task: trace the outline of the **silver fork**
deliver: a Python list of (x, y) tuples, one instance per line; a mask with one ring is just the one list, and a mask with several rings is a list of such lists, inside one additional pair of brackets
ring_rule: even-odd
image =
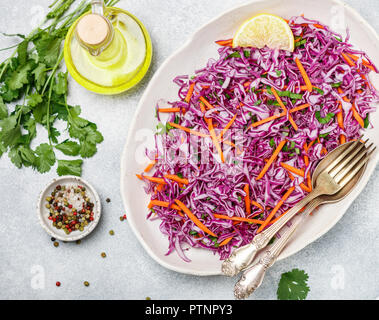
[[(281, 235), (280, 239), (276, 240), (272, 247), (265, 251), (258, 262), (247, 269), (243, 274), (241, 278), (237, 283), (234, 290), (235, 298), (242, 299), (246, 298), (261, 285), (266, 271), (270, 267), (275, 263), (279, 255), (292, 236), (298, 228), (306, 219), (313, 210), (322, 203), (329, 202), (334, 202), (340, 200), (350, 192), (359, 179), (358, 175), (359, 171), (363, 168), (376, 148), (370, 149), (373, 145), (372, 143), (367, 149), (361, 150), (366, 145), (362, 143), (360, 148), (358, 148), (349, 154), (341, 154), (342, 157), (338, 157), (328, 166), (326, 170), (321, 173), (321, 180), (317, 179), (317, 182), (324, 181), (333, 187), (322, 186), (331, 192), (338, 189), (337, 193), (330, 201), (326, 196), (317, 197), (310, 202), (300, 217)], [(348, 190), (342, 190), (346, 185)], [(352, 148), (347, 149), (351, 151)]]
[[(317, 178), (317, 187), (313, 189), (310, 193), (287, 212), (287, 214), (274, 224), (262, 232), (255, 236), (252, 242), (233, 251), (229, 258), (225, 260), (222, 265), (222, 273), (228, 276), (234, 276), (251, 264), (258, 251), (264, 248), (281, 228), (299, 211), (314, 199), (323, 194), (333, 194), (338, 192), (342, 187), (336, 182), (340, 177), (343, 168), (365, 147), (365, 144), (359, 142), (361, 137), (342, 153), (334, 159), (328, 166)], [(327, 160), (330, 155), (328, 155), (322, 162)], [(358, 157), (355, 161), (359, 161)]]

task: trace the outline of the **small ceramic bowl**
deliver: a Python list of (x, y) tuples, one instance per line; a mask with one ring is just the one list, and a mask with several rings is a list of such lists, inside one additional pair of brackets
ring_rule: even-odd
[[(44, 230), (51, 236), (59, 240), (66, 241), (75, 241), (83, 238), (90, 234), (95, 228), (100, 220), (101, 212), (101, 203), (98, 195), (96, 191), (87, 181), (75, 176), (65, 176), (61, 178), (53, 179), (40, 194), (37, 206), (37, 213), (41, 224)], [(82, 186), (86, 188), (86, 192), (88, 196), (94, 204), (93, 213), (94, 211), (94, 220), (89, 223), (84, 229), (83, 231), (78, 230), (71, 233), (67, 234), (62, 230), (54, 227), (51, 220), (48, 219), (49, 215), (49, 211), (46, 207), (46, 198), (49, 197), (57, 185), (65, 185)]]

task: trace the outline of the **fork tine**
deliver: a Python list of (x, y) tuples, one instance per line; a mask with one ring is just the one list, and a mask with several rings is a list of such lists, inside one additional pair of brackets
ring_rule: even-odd
[(354, 177), (361, 169), (367, 162), (370, 158), (372, 154), (376, 149), (376, 147), (374, 147), (370, 152), (366, 153), (365, 157), (359, 161), (359, 163), (346, 174), (338, 184), (343, 188), (347, 183), (351, 181)]
[[(367, 155), (367, 150), (369, 150), (365, 148), (365, 149), (359, 152), (355, 157), (351, 157), (349, 162), (347, 163), (346, 164), (334, 178), (335, 182), (338, 183), (342, 180), (344, 176), (348, 174), (354, 167), (363, 157)], [(369, 147), (370, 149), (373, 144), (372, 144)]]
[(354, 149), (359, 142), (363, 135), (359, 137), (356, 142), (355, 142), (340, 155), (326, 168), (327, 173), (328, 172), (331, 170), (341, 161)]
[[(362, 143), (349, 154), (332, 169), (329, 173), (331, 177), (333, 177), (337, 176), (338, 173), (343, 170), (346, 166), (365, 146), (366, 145)], [(368, 140), (364, 142), (366, 143)]]

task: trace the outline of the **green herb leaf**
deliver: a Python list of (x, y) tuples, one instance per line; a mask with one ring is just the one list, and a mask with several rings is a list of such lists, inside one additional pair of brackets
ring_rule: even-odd
[(275, 148), (276, 146), (275, 139), (273, 138), (271, 138), (269, 144), (271, 148)]
[(10, 75), (10, 77), (6, 79), (6, 83), (8, 86), (10, 90), (16, 90), (22, 88), (24, 85), (29, 83), (28, 75), (30, 70), (31, 70), (32, 66), (30, 63), (21, 66)]
[(313, 90), (316, 90), (319, 94), (324, 95), (324, 91), (322, 89), (313, 87)]
[(58, 160), (58, 164), (57, 173), (59, 176), (68, 175), (81, 176), (82, 171), (82, 167), (83, 161), (79, 159), (77, 160)]
[(339, 83), (333, 83), (332, 82), (331, 87), (336, 88), (340, 87), (342, 84), (342, 82), (337, 82)]
[(35, 166), (37, 170), (41, 173), (43, 173), (48, 172), (55, 163), (56, 160), (54, 151), (52, 146), (46, 143), (44, 143), (37, 147), (35, 152), (38, 156), (35, 162)]
[(43, 101), (43, 100), (41, 95), (37, 93), (34, 93), (30, 95), (26, 98), (27, 100), (28, 107), (29, 106), (34, 107), (36, 106)]
[(296, 42), (295, 43), (295, 48), (298, 47), (302, 46), (303, 44), (304, 46), (307, 41), (308, 40), (304, 39), (303, 40)]
[(81, 147), (77, 142), (73, 141), (65, 140), (65, 141), (55, 146), (56, 149), (60, 150), (63, 154), (71, 156), (78, 156), (81, 149)]
[(66, 73), (60, 72), (58, 75), (53, 89), (55, 93), (56, 93), (59, 95), (63, 95), (67, 93), (67, 71)]
[(7, 107), (4, 102), (1, 96), (0, 98), (0, 120), (4, 119), (4, 118), (8, 117), (8, 111)]
[(279, 78), (282, 74), (282, 71), (280, 70), (276, 70), (276, 74)]
[(334, 113), (329, 113), (324, 117), (325, 118), (321, 117), (321, 115), (320, 111), (316, 111), (315, 114), (316, 119), (320, 122), (319, 123), (323, 124), (327, 124), (328, 123), (332, 120), (335, 115)]
[(34, 77), (35, 82), (37, 91), (41, 91), (40, 90), (43, 86), (46, 80), (46, 65), (42, 63), (39, 63), (37, 67), (32, 71), (32, 74)]
[(63, 39), (62, 36), (56, 33), (51, 34), (47, 31), (41, 31), (36, 39), (33, 40), (36, 49), (39, 57), (39, 61), (45, 64), (49, 67), (53, 67), (57, 61), (60, 51), (61, 43)]
[(18, 59), (20, 63), (21, 64), (25, 64), (27, 60), (28, 55), (27, 51), (29, 42), (29, 40), (24, 40), (18, 45), (17, 49)]
[(368, 129), (367, 128), (369, 127), (370, 123), (369, 119), (369, 115), (368, 113), (364, 120), (364, 128)]
[(240, 52), (236, 51), (237, 52), (234, 52), (226, 57), (225, 59), (236, 58), (241, 58), (241, 56)]
[(310, 290), (307, 284), (308, 279), (308, 275), (302, 270), (297, 269), (293, 269), (292, 271), (282, 274), (279, 284), (277, 292), (277, 298), (280, 300), (302, 300), (306, 299), (307, 295)]

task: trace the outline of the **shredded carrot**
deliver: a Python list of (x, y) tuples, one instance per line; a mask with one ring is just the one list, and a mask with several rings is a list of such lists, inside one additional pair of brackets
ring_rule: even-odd
[(243, 85), (245, 88), (251, 86), (249, 85), (253, 82), (252, 81), (248, 81), (243, 84)]
[(282, 117), (286, 115), (286, 112), (281, 112), (283, 113), (277, 114), (275, 115), (259, 121), (255, 122), (250, 125), (250, 128), (254, 128), (259, 126), (263, 124), (274, 120)]
[[(281, 107), (282, 107), (283, 111), (287, 113), (287, 109), (281, 100), (278, 94), (274, 88), (272, 87), (271, 86), (271, 90), (277, 101)], [(296, 131), (298, 130), (298, 128), (295, 122), (290, 114), (288, 114), (288, 117), (290, 122)]]
[(169, 122), (169, 125), (178, 129), (180, 129), (189, 133), (195, 135), (202, 137), (209, 137), (208, 135), (191, 129), (187, 128), (188, 127), (181, 126), (175, 123), (171, 122)]
[(189, 103), (192, 97), (195, 85), (195, 82), (193, 82), (190, 86), (187, 94), (185, 98), (185, 102)]
[(232, 240), (234, 236), (230, 236), (232, 237), (229, 237), (222, 241), (219, 245), (219, 247), (221, 247), (227, 244)]
[(227, 39), (229, 40), (224, 40), (216, 41), (216, 45), (217, 44), (221, 46), (225, 46), (232, 47), (233, 41), (233, 39)]
[(352, 105), (352, 109), (353, 115), (354, 117), (361, 126), (363, 129), (365, 125), (364, 126), (364, 121), (361, 117), (357, 111), (354, 102)]
[(303, 183), (299, 183), (301, 184), (299, 185), (303, 191), (310, 193), (312, 190), (312, 189), (308, 187), (308, 186)]
[(140, 180), (146, 179), (152, 182), (160, 184), (166, 184), (166, 183), (163, 178), (160, 178), (147, 176), (138, 175), (139, 174), (135, 175), (140, 179), (142, 179)]
[(337, 121), (340, 128), (344, 130), (344, 124), (343, 111), (341, 103), (339, 105), (339, 112), (337, 114)]
[(324, 26), (319, 24), (313, 24), (313, 26), (317, 28), (324, 29)]
[[(306, 85), (302, 85), (299, 87), (300, 91), (307, 91), (308, 89), (308, 87)], [(321, 89), (319, 87), (313, 86), (312, 85), (312, 89)], [(284, 86), (285, 88), (288, 86)]]
[(269, 160), (264, 167), (260, 173), (257, 177), (256, 180), (257, 180), (261, 179), (268, 170), (271, 165), (275, 160), (280, 152), (284, 146), (286, 144), (287, 140), (282, 140), (284, 141), (281, 141), (272, 155)]
[(221, 132), (219, 136), (218, 135), (218, 139), (222, 139), (223, 136), (227, 131), (233, 124), (237, 116), (237, 114), (234, 115), (234, 116), (225, 127)]
[(154, 161), (151, 162), (144, 170), (145, 173), (149, 172), (154, 166), (156, 163), (155, 159)]
[(219, 155), (220, 155), (221, 162), (224, 163), (225, 161), (224, 155), (221, 148), (220, 144), (218, 140), (214, 129), (212, 120), (208, 121), (208, 127), (213, 143), (215, 146)]
[(250, 200), (251, 204), (257, 207), (263, 211), (264, 211), (264, 208), (257, 202), (253, 200)]
[(200, 98), (199, 98), (201, 102), (203, 102), (205, 106), (209, 109), (214, 109), (214, 106), (208, 102), (205, 98), (201, 96)]
[[(287, 113), (285, 112), (283, 112), (281, 113), (256, 122), (251, 124), (250, 127), (257, 127), (263, 124), (274, 120), (282, 117), (286, 115)], [(305, 109), (309, 107), (311, 105), (307, 104), (303, 104), (288, 111), (291, 113)], [(295, 125), (297, 128), (296, 124)], [(291, 118), (292, 120), (292, 117)]]
[(175, 204), (173, 204), (170, 206), (169, 206), (170, 204), (171, 203), (163, 201), (155, 200), (151, 200), (148, 206), (149, 210), (150, 209), (154, 206), (158, 206), (168, 208), (170, 207), (170, 208), (180, 211), (181, 211), (181, 208)]
[(305, 165), (307, 168), (309, 164), (309, 157), (306, 155), (304, 155), (303, 159), (304, 157), (304, 161)]
[(159, 192), (161, 192), (165, 186), (164, 184), (158, 184), (156, 187), (156, 191)]
[(296, 168), (288, 164), (282, 162), (281, 165), (282, 167), (291, 172), (303, 177), (305, 176), (305, 174), (304, 170)]
[(307, 87), (308, 92), (312, 92), (313, 88), (312, 84), (303, 66), (298, 58), (296, 56), (295, 61), (300, 72), (302, 76)]
[(312, 146), (315, 142), (317, 140), (315, 140), (311, 141), (307, 146), (306, 142), (304, 145), (304, 149), (307, 153), (308, 151)]
[(158, 112), (163, 113), (171, 113), (180, 112), (181, 110), (181, 108), (160, 108), (159, 107)]
[(176, 204), (182, 209), (182, 210), (195, 224), (197, 226), (202, 230), (207, 233), (215, 237), (217, 237), (217, 235), (215, 234), (210, 230), (203, 224), (201, 222), (185, 205), (184, 203), (177, 199), (175, 199)]
[[(309, 192), (307, 193), (311, 192), (311, 189), (303, 183), (300, 183), (299, 185), (303, 191), (304, 190), (305, 192)], [(288, 171), (287, 173), (292, 181), (296, 180), (295, 179), (293, 175), (292, 176), (291, 172)]]
[(249, 214), (251, 214), (251, 205), (249, 191), (249, 184), (247, 184), (249, 183), (245, 184), (244, 191), (246, 193), (245, 200), (246, 212)]
[(295, 189), (295, 187), (294, 186), (290, 188), (281, 199), (271, 212), (267, 218), (257, 231), (257, 233), (260, 233), (267, 225), (275, 215), (276, 213), (288, 198), (292, 193)]
[(302, 104), (304, 105), (301, 105), (291, 109), (289, 112), (291, 113), (295, 113), (294, 112), (302, 110), (307, 108), (311, 105), (307, 104)]
[[(371, 69), (372, 71), (376, 72), (375, 68), (367, 61), (363, 59), (362, 60), (362, 64), (367, 67)], [(347, 55), (355, 61), (358, 61), (359, 59), (359, 57), (353, 54), (346, 53), (348, 54), (345, 55)]]
[[(352, 103), (352, 109), (353, 115), (354, 117), (361, 126), (363, 129), (364, 127), (364, 121), (361, 117), (357, 111), (354, 103)], [(344, 93), (342, 89), (339, 86), (337, 90), (339, 94), (343, 94)], [(346, 102), (350, 103), (350, 100), (345, 96), (342, 97), (342, 99)]]
[(349, 66), (354, 67), (355, 65), (355, 64), (346, 54), (342, 52), (341, 54), (344, 59), (348, 64)]
[(289, 210), (286, 211), (281, 215), (273, 220), (268, 224), (272, 225), (273, 224), (283, 217)]
[(168, 175), (164, 175), (164, 177), (170, 180), (183, 184), (188, 185), (189, 183), (188, 179), (178, 177), (177, 175), (173, 175), (167, 174)]
[(263, 221), (255, 219), (246, 218), (233, 216), (234, 217), (230, 217), (226, 215), (214, 214), (214, 217), (218, 219), (233, 220), (233, 221), (244, 222), (252, 223), (257, 224), (262, 224), (263, 222)]

